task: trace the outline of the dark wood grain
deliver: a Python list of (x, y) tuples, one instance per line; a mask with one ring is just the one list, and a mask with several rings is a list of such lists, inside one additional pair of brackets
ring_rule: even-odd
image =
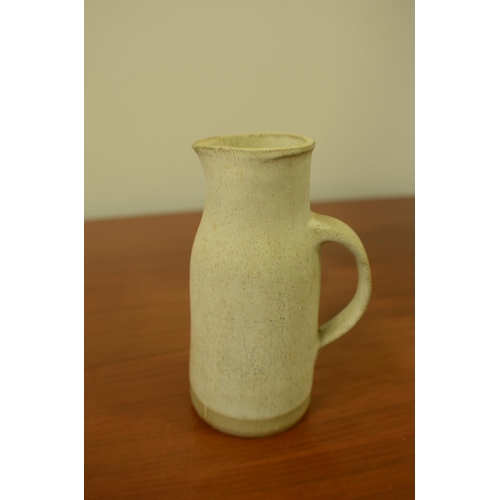
[[(235, 438), (218, 433), (199, 419), (190, 404), (188, 374), (189, 325), (189, 261), (191, 245), (201, 216), (197, 213), (89, 222), (85, 224), (85, 493), (87, 499), (193, 499), (216, 498), (245, 499), (408, 499), (414, 497), (414, 199), (387, 200), (317, 204), (312, 210), (334, 216), (349, 224), (362, 238), (372, 265), (373, 293), (367, 313), (353, 330), (321, 352), (317, 362), (310, 410), (299, 424), (284, 434), (258, 439)], [(323, 245), (322, 293), (319, 322), (327, 321), (349, 301), (356, 287), (356, 272), (353, 258), (341, 245)]]

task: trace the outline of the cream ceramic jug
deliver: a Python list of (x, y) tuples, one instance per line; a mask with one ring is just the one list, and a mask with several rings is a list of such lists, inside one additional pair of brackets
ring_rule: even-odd
[[(200, 159), (206, 178), (206, 199), (202, 219), (192, 248), (190, 274), (191, 326), (190, 351), (190, 382), (192, 402), (199, 416), (213, 427), (225, 433), (242, 436), (262, 436), (283, 431), (299, 421), (309, 406), (315, 361), (319, 350), (351, 329), (366, 310), (371, 290), (371, 278), (368, 260), (360, 239), (346, 224), (334, 218), (311, 213), (309, 197), (311, 156), (315, 143), (310, 138), (286, 133), (258, 133), (216, 137), (196, 142), (193, 147)], [(355, 256), (358, 273), (357, 290), (351, 302), (336, 316), (318, 329), (321, 265), (320, 246), (326, 242), (337, 242), (349, 249)]]

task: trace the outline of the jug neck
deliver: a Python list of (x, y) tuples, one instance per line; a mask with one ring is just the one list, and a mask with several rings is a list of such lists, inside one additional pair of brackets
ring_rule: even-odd
[(228, 136), (212, 138), (197, 142), (193, 146), (201, 161), (206, 179), (206, 196), (204, 212), (204, 218), (221, 218), (229, 223), (238, 221), (251, 227), (264, 223), (282, 227), (290, 227), (307, 223), (310, 210), (310, 171), (312, 151), (314, 147), (314, 141), (305, 137), (291, 134), (263, 133), (240, 136)]
[(307, 223), (310, 209), (310, 174), (311, 152), (299, 156), (285, 157), (271, 160), (253, 159), (236, 159), (214, 158), (202, 160), (206, 181), (206, 196), (204, 213), (206, 217), (217, 217), (221, 214), (231, 214), (241, 220), (245, 219), (249, 225), (263, 222), (280, 224), (282, 227), (291, 225)]

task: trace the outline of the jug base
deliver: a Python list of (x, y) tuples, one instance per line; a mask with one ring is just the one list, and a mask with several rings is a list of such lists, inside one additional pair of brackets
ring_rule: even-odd
[(203, 420), (215, 429), (226, 434), (241, 437), (261, 437), (279, 433), (288, 429), (300, 421), (307, 410), (310, 402), (310, 394), (306, 400), (293, 410), (283, 415), (265, 420), (246, 420), (229, 417), (221, 414), (211, 409), (204, 405), (191, 388), (190, 389), (191, 401), (198, 415)]

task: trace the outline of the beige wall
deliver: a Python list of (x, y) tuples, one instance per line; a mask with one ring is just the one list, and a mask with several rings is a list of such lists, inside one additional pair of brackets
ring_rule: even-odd
[(310, 136), (316, 140), (311, 181), (311, 197), (314, 201), (407, 195), (414, 193), (414, 1), (402, 0), (258, 0), (248, 1), (85, 0), (85, 217), (96, 218), (202, 209), (204, 197), (204, 179), (197, 157), (190, 146), (195, 140), (213, 135), (262, 131), (287, 131)]

